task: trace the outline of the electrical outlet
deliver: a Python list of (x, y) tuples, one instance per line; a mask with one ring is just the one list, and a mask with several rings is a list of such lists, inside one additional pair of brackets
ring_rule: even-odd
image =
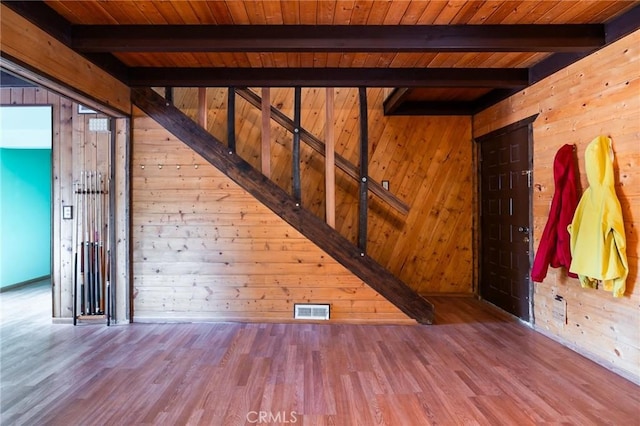
[(73, 207), (68, 205), (64, 206), (62, 206), (62, 218), (66, 220), (73, 219)]
[(552, 311), (552, 317), (557, 324), (563, 326), (567, 324), (567, 304), (565, 299), (561, 295), (556, 295), (553, 302)]

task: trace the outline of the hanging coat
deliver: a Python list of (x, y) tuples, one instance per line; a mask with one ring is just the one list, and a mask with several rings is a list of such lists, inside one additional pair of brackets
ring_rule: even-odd
[[(574, 152), (575, 146), (567, 144), (560, 148), (556, 154), (553, 167), (555, 188), (548, 219), (541, 238), (535, 257), (531, 274), (532, 281), (542, 282), (546, 276), (549, 266), (556, 268), (561, 267), (569, 268), (571, 261), (570, 237), (567, 227), (571, 222), (579, 201), (578, 178)], [(570, 277), (577, 278), (577, 274), (569, 273)]]
[(610, 138), (600, 135), (588, 145), (585, 152), (585, 164), (589, 187), (583, 194), (571, 223), (568, 228), (571, 238), (570, 242), (572, 258), (570, 271), (578, 274), (582, 286), (595, 288), (600, 280), (605, 290), (612, 291), (614, 297), (623, 297), (625, 290), (625, 284), (628, 273), (628, 265), (626, 253), (626, 241), (621, 207), (615, 191), (614, 183), (613, 154)]

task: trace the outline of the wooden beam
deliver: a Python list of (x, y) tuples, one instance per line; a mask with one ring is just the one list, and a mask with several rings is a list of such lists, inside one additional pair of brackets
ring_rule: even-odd
[(166, 101), (151, 89), (132, 89), (132, 102), (138, 107), (215, 167), (225, 174), (258, 200), (277, 214), (293, 227), (409, 316), (422, 324), (432, 324), (434, 316), (434, 306), (369, 256), (361, 256), (361, 251), (348, 240), (308, 210), (297, 206), (295, 200), (281, 188), (237, 155), (229, 153), (227, 148), (216, 138), (171, 104), (167, 105)]
[(207, 129), (208, 104), (207, 95), (207, 88), (198, 88), (198, 122), (203, 128)]
[(294, 122), (292, 148), (292, 195), (299, 205), (301, 202), (301, 187), (300, 164), (300, 141), (301, 119), (301, 87), (297, 86), (294, 90)]
[(590, 50), (602, 46), (605, 41), (604, 26), (600, 24), (536, 24), (531, 25), (267, 25), (76, 25), (72, 27), (71, 47), (81, 52), (395, 52), (561, 52)]
[(360, 154), (359, 177), (359, 214), (358, 247), (362, 250), (362, 254), (366, 253), (368, 220), (368, 141), (368, 121), (367, 102), (366, 87), (359, 87), (359, 94), (360, 124)]
[(518, 92), (518, 90), (514, 89), (495, 89), (490, 92), (484, 95), (476, 100), (472, 102), (473, 114), (476, 114), (488, 107), (497, 103), (509, 97)]
[(227, 113), (227, 147), (230, 152), (236, 152), (235, 120), (235, 91), (233, 87), (229, 87), (228, 90)]
[(228, 86), (261, 87), (292, 87), (296, 86), (309, 87), (403, 87), (490, 87), (523, 88), (529, 84), (528, 70), (523, 68), (186, 68), (142, 67), (129, 69), (129, 84), (135, 87), (154, 87), (171, 85), (177, 87), (224, 87)]
[(71, 23), (51, 8), (43, 1), (6, 1), (2, 3), (37, 27), (49, 34), (65, 45), (70, 47), (72, 36), (71, 38), (72, 28)]
[(334, 102), (335, 94), (333, 88), (326, 88), (325, 114), (325, 199), (326, 223), (333, 228), (335, 228), (335, 143), (334, 120)]
[(270, 92), (270, 88), (262, 88), (262, 100), (261, 107), (262, 116), (261, 137), (262, 141), (261, 146), (261, 168), (264, 175), (269, 178), (271, 177), (271, 155), (270, 151), (271, 143), (271, 131), (270, 109), (271, 109)]
[(459, 115), (466, 116), (471, 115), (476, 112), (474, 101), (461, 101), (457, 102), (441, 101), (405, 101), (398, 104), (394, 105), (392, 110), (388, 111), (385, 109), (384, 114), (388, 116), (446, 116)]
[(410, 88), (395, 88), (385, 99), (383, 102), (383, 109), (385, 115), (393, 115), (398, 108), (405, 103), (405, 100), (410, 93)]
[(0, 51), (2, 58), (2, 66), (19, 76), (35, 81), (30, 75), (37, 75), (37, 83), (54, 90), (69, 94), (75, 99), (79, 97), (84, 98), (83, 103), (117, 116), (129, 115), (131, 106), (129, 87), (72, 50), (53, 36), (34, 25), (2, 2), (0, 6)]
[[(369, 179), (369, 190), (399, 212), (405, 215), (409, 213), (409, 206), (390, 192), (384, 189), (380, 183), (370, 178)], [(300, 133), (302, 140), (318, 153), (325, 156), (326, 148), (323, 142), (302, 127)], [(355, 180), (359, 180), (359, 172), (357, 167), (352, 164), (346, 159), (340, 155), (336, 154), (335, 159), (336, 166), (348, 175)], [(272, 119), (289, 131), (293, 133), (294, 125), (293, 121), (276, 108), (272, 107), (271, 112)], [(261, 104), (260, 97), (249, 89), (235, 89), (237, 93), (255, 107), (260, 108)]]

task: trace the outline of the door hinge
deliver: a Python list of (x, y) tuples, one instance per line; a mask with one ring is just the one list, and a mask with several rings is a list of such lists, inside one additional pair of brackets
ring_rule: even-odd
[(532, 170), (523, 170), (521, 173), (522, 175), (526, 175), (527, 177), (527, 182), (528, 188), (531, 188), (532, 184)]

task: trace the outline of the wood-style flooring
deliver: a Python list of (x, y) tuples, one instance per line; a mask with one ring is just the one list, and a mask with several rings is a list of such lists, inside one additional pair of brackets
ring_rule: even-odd
[(638, 424), (640, 417), (640, 392), (639, 387), (511, 319), (490, 306), (469, 298), (434, 298), (438, 320), (433, 326), (392, 326), (300, 324), (248, 324), (226, 323), (99, 325), (52, 325), (50, 317), (50, 289), (42, 284), (0, 293), (1, 389), (1, 425), (252, 425), (256, 424), (343, 425), (459, 425), (598, 424), (627, 425)]

